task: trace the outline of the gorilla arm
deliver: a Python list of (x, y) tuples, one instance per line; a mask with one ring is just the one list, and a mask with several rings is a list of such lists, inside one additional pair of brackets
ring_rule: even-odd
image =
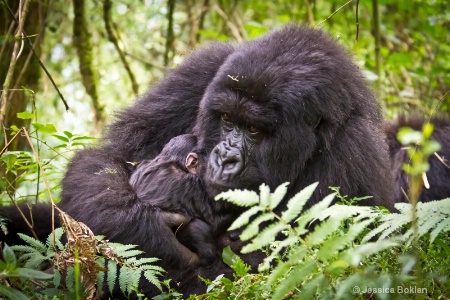
[(177, 241), (172, 230), (181, 225), (189, 222), (190, 218), (180, 214), (164, 212), (139, 200), (129, 183), (129, 172), (127, 164), (119, 158), (109, 155), (100, 148), (83, 150), (77, 153), (69, 165), (67, 173), (63, 180), (62, 201), (57, 205), (76, 220), (84, 223), (96, 234), (105, 235), (107, 239), (124, 244), (139, 244), (139, 249), (144, 251), (146, 256), (162, 258), (162, 267), (171, 266), (195, 267), (199, 261), (198, 256)]

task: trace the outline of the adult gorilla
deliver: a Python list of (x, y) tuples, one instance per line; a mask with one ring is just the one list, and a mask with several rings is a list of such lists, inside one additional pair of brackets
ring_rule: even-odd
[[(176, 215), (167, 214), (162, 218), (155, 219), (143, 209), (138, 198), (129, 184), (130, 171), (127, 162), (155, 157), (172, 137), (192, 132), (199, 138), (199, 146), (209, 155), (205, 177), (206, 187), (211, 197), (230, 188), (255, 189), (264, 182), (273, 188), (286, 181), (290, 182), (287, 198), (315, 181), (320, 181), (319, 187), (309, 203), (317, 202), (330, 192), (328, 186), (340, 186), (343, 194), (351, 196), (373, 196), (366, 204), (391, 206), (392, 184), (387, 146), (383, 134), (380, 107), (367, 87), (362, 74), (336, 42), (320, 31), (294, 25), (290, 25), (254, 41), (242, 45), (214, 44), (195, 52), (166, 76), (156, 87), (131, 107), (119, 113), (115, 122), (111, 125), (102, 145), (96, 148), (80, 151), (74, 158), (63, 181), (62, 199), (59, 206), (77, 220), (84, 222), (97, 234), (104, 234), (111, 240), (123, 243), (139, 244), (146, 255), (164, 258), (169, 250), (159, 243), (161, 228), (170, 227), (177, 223)], [(202, 268), (188, 270), (179, 268), (176, 261), (163, 260), (163, 266), (184, 293), (205, 291), (196, 278), (198, 274), (211, 279), (227, 270)], [(240, 211), (226, 206), (225, 214), (237, 215)]]

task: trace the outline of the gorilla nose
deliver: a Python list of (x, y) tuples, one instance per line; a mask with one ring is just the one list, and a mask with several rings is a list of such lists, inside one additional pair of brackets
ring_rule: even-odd
[(228, 182), (236, 176), (242, 172), (244, 165), (244, 160), (241, 151), (238, 149), (230, 147), (224, 143), (216, 146), (216, 148), (212, 151), (210, 168), (211, 167), (212, 174), (216, 181)]

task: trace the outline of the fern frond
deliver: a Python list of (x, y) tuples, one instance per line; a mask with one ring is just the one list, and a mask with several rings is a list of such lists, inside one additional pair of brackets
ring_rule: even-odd
[(162, 289), (160, 281), (157, 277), (156, 275), (160, 275), (159, 274), (152, 271), (148, 270), (143, 272), (144, 276), (149, 282), (153, 284), (161, 291)]
[(122, 291), (128, 294), (130, 286), (132, 286), (132, 282), (133, 270), (126, 266), (122, 266), (120, 269), (119, 276), (118, 281), (119, 279), (119, 286), (121, 290)]
[(242, 232), (240, 236), (241, 240), (244, 241), (248, 240), (253, 237), (257, 234), (259, 233), (261, 223), (268, 221), (273, 220), (275, 216), (272, 214), (263, 214), (254, 219)]
[[(271, 251), (270, 255), (266, 257), (263, 261), (263, 263), (259, 266), (258, 270), (261, 271), (268, 270), (270, 267), (271, 262), (278, 257), (280, 252), (288, 247), (294, 246), (298, 241), (298, 237), (292, 236), (290, 236), (285, 239), (281, 241), (279, 241), (276, 245)], [(300, 259), (302, 258), (297, 258)]]
[(302, 286), (299, 293), (293, 298), (295, 299), (300, 299), (302, 300), (313, 299), (317, 292), (329, 286), (330, 282), (328, 278), (323, 274), (319, 273), (321, 274), (315, 274), (312, 279), (307, 282), (303, 285)]
[(271, 210), (275, 209), (284, 198), (287, 192), (287, 187), (289, 184), (289, 182), (286, 182), (277, 187), (274, 193), (270, 194), (270, 201), (269, 206)]
[(306, 239), (305, 237), (305, 242), (307, 246), (312, 247), (315, 245), (321, 244), (328, 236), (332, 235), (335, 231), (339, 229), (341, 222), (340, 218), (337, 218), (331, 217), (326, 220), (321, 222), (320, 224), (315, 226), (313, 232), (307, 235)]
[(37, 250), (42, 253), (45, 253), (47, 249), (47, 247), (43, 243), (38, 240), (34, 238), (21, 233), (18, 233), (19, 237), (31, 246), (35, 248)]
[[(136, 259), (135, 263), (134, 261), (133, 264), (134, 266), (138, 266), (146, 264), (151, 264), (156, 262), (160, 260), (159, 258), (151, 257), (143, 257), (145, 258)], [(129, 261), (128, 259), (127, 262)]]
[(442, 232), (446, 232), (450, 231), (450, 218), (446, 217), (448, 218), (443, 219), (440, 223), (438, 223), (434, 229), (434, 230), (431, 231), (430, 236), (430, 243), (432, 243), (438, 235)]
[(221, 193), (215, 197), (215, 200), (220, 200), (222, 199), (232, 203), (238, 206), (245, 207), (249, 207), (255, 205), (259, 203), (259, 196), (256, 192), (252, 191), (244, 190), (239, 190), (235, 189), (237, 190), (233, 190)]
[(288, 201), (287, 205), (287, 209), (282, 213), (281, 218), (287, 222), (289, 223), (290, 222), (299, 215), (307, 201), (309, 200), (312, 195), (318, 184), (318, 182), (316, 182), (308, 186), (298, 193), (292, 198)]
[(108, 260), (107, 263), (107, 283), (109, 291), (112, 293), (115, 285), (116, 284), (117, 272), (118, 265), (113, 261), (112, 260)]
[(255, 237), (251, 243), (247, 245), (242, 248), (241, 253), (248, 253), (263, 248), (263, 247), (268, 245), (273, 241), (274, 241), (278, 233), (282, 231), (282, 230), (287, 228), (284, 224), (277, 223), (274, 223), (269, 225), (265, 228), (263, 230), (259, 235)]
[(309, 209), (303, 213), (302, 214), (295, 222), (299, 223), (298, 224), (297, 228), (301, 229), (305, 228), (311, 221), (315, 219), (317, 215), (320, 215), (320, 213), (330, 206), (335, 197), (336, 193), (332, 193), (324, 198), (323, 200), (319, 202), (314, 205)]
[(378, 240), (380, 241), (358, 245), (348, 250), (342, 258), (351, 265), (355, 266), (359, 264), (363, 259), (386, 249), (388, 249), (398, 245), (398, 243), (392, 240)]
[(21, 245), (15, 245), (10, 247), (14, 252), (18, 252), (33, 253), (39, 253), (38, 250), (31, 246)]
[(259, 206), (265, 207), (269, 206), (270, 202), (270, 187), (264, 183), (260, 185), (259, 189), (260, 193), (259, 194)]
[(305, 278), (307, 278), (316, 272), (317, 266), (316, 262), (311, 260), (306, 260), (303, 264), (299, 264), (295, 266), (291, 270), (280, 283), (277, 287), (273, 295), (273, 299), (284, 299), (285, 295), (289, 292), (293, 290), (303, 282)]
[(361, 233), (365, 229), (374, 221), (372, 220), (367, 220), (362, 222), (351, 225), (348, 230), (346, 234), (338, 234), (325, 241), (321, 246), (317, 253), (317, 257), (321, 260), (326, 261), (330, 258), (336, 255), (340, 251), (344, 249), (352, 243)]
[(237, 229), (248, 224), (251, 217), (261, 211), (262, 211), (262, 208), (259, 206), (254, 206), (252, 207), (240, 215), (232, 224), (228, 230), (232, 230)]
[[(64, 245), (61, 242), (62, 235), (64, 234), (64, 231), (62, 227), (61, 227), (54, 229), (54, 234), (55, 235), (51, 234), (47, 237), (46, 243), (47, 247), (51, 248), (55, 244), (59, 251), (64, 249)], [(54, 244), (53, 239), (55, 236), (55, 242)]]

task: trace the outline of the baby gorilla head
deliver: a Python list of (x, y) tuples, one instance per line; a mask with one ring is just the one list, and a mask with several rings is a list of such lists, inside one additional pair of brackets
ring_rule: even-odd
[(210, 199), (205, 191), (200, 174), (201, 162), (203, 158), (196, 149), (197, 139), (194, 135), (187, 134), (172, 138), (156, 158), (140, 162), (131, 176), (130, 184), (134, 189), (140, 201), (150, 206), (156, 215), (168, 213), (182, 214), (187, 224), (175, 224), (172, 235), (166, 238), (171, 246), (169, 249), (175, 256), (179, 256), (180, 243), (196, 254), (190, 264), (195, 264), (199, 261), (210, 265), (218, 256), (213, 230), (218, 226), (213, 221), (213, 207)]

